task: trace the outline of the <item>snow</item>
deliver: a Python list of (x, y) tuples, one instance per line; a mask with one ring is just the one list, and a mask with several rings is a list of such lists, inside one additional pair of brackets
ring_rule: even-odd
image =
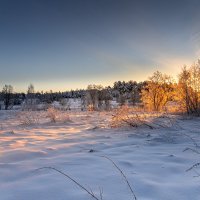
[(174, 199), (189, 200), (200, 200), (199, 186), (200, 182), (200, 177), (194, 178), (196, 174), (194, 170), (186, 172), (186, 170), (199, 161), (200, 155), (192, 151), (183, 151), (187, 148), (199, 150), (196, 144), (200, 144), (200, 122), (198, 118), (186, 120), (182, 119), (177, 119), (178, 126), (173, 126), (169, 128), (164, 128), (152, 129), (141, 127), (136, 129), (130, 128), (112, 129), (106, 126), (108, 123), (110, 115), (104, 112), (70, 112), (71, 121), (64, 123), (44, 123), (27, 126), (21, 124), (18, 117), (20, 111), (0, 111), (0, 200), (7, 200), (87, 200), (92, 198), (71, 181), (62, 175), (50, 169), (46, 169), (36, 170), (42, 167), (54, 167), (69, 175), (94, 193), (99, 197), (99, 188), (103, 188), (103, 200), (124, 200), (133, 199), (128, 187), (120, 174), (110, 161), (101, 156), (106, 156), (112, 159), (126, 175), (138, 200), (170, 200)]

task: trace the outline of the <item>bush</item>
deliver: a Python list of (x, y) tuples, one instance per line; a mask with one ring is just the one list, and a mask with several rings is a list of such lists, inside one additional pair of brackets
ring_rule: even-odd
[(69, 114), (64, 111), (63, 112), (56, 109), (52, 107), (51, 107), (47, 109), (47, 117), (51, 119), (49, 120), (54, 123), (59, 122), (66, 122), (70, 121), (70, 119)]
[(145, 114), (137, 112), (134, 109), (127, 106), (123, 106), (115, 110), (112, 116), (111, 123), (110, 122), (111, 127), (115, 128), (120, 127), (129, 126), (134, 127), (138, 127), (144, 125), (150, 127), (148, 128), (153, 128), (153, 126), (149, 124), (149, 123)]
[(111, 119), (110, 125), (112, 128), (127, 127), (136, 127), (145, 126), (151, 129), (163, 127), (161, 128), (165, 128), (173, 126), (176, 124), (176, 119), (171, 116), (167, 115), (166, 113), (148, 112), (147, 113), (143, 112), (140, 108), (135, 108), (126, 106), (122, 106), (114, 111), (114, 112)]
[(51, 107), (47, 109), (47, 117), (50, 118), (50, 121), (55, 123), (57, 119), (58, 115), (58, 110), (52, 107)]
[(28, 111), (24, 111), (20, 112), (17, 116), (19, 120), (22, 125), (29, 125), (38, 124), (40, 121), (42, 117), (42, 114), (40, 112)]

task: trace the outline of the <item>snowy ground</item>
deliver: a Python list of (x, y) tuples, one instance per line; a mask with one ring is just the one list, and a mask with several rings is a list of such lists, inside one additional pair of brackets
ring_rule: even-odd
[(28, 126), (20, 125), (16, 112), (5, 112), (1, 111), (0, 116), (0, 200), (87, 200), (92, 199), (87, 193), (79, 188), (71, 181), (54, 171), (47, 169), (36, 171), (36, 169), (43, 167), (54, 167), (66, 173), (98, 195), (99, 195), (99, 188), (103, 188), (103, 200), (126, 200), (133, 199), (129, 190), (123, 179), (112, 163), (100, 156), (105, 155), (112, 159), (123, 171), (126, 175), (131, 185), (138, 200), (200, 200), (200, 178), (194, 178), (197, 173), (193, 170), (186, 172), (187, 169), (200, 160), (200, 154), (196, 153), (191, 150), (183, 151), (187, 148), (198, 150), (197, 144), (200, 144), (200, 119), (184, 120), (178, 120), (177, 125), (170, 128), (148, 129), (149, 128), (127, 129), (122, 130), (106, 128), (103, 127), (108, 118), (105, 113), (100, 114), (96, 113), (75, 113), (71, 116), (72, 122), (52, 124), (48, 123), (40, 125)]

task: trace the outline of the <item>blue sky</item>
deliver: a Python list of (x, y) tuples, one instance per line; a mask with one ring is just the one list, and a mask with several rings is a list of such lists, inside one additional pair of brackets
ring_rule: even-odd
[(190, 65), (199, 58), (200, 50), (199, 35), (200, 27), (200, 1), (196, 0), (86, 0), (0, 0), (0, 88), (5, 84), (12, 84), (16, 91), (25, 91), (30, 82), (35, 85), (36, 90), (46, 90), (63, 91), (69, 89), (83, 88), (92, 83), (106, 85), (110, 85), (117, 80), (134, 80), (139, 81), (147, 79), (155, 70), (170, 74), (176, 77), (181, 68), (185, 64)]

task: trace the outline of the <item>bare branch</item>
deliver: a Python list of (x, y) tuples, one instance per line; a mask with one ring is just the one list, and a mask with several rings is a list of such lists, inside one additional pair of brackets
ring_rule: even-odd
[(126, 176), (123, 172), (117, 165), (113, 160), (106, 156), (100, 156), (110, 161), (121, 174), (128, 186), (133, 196), (134, 200), (137, 200), (137, 198), (128, 180)]
[(200, 152), (194, 149), (190, 148), (187, 148), (183, 150), (183, 152), (187, 151), (191, 151), (195, 153), (200, 154)]
[(78, 182), (65, 173), (53, 167), (44, 167), (36, 169), (36, 171), (46, 169), (50, 169), (55, 171), (61, 174), (69, 179), (82, 189), (87, 192), (90, 196), (97, 200), (102, 200), (100, 199), (94, 195), (94, 194), (91, 190), (91, 192), (86, 188)]
[(200, 166), (200, 163), (197, 163), (193, 165), (193, 166), (186, 170), (186, 172), (191, 171), (191, 170)]

